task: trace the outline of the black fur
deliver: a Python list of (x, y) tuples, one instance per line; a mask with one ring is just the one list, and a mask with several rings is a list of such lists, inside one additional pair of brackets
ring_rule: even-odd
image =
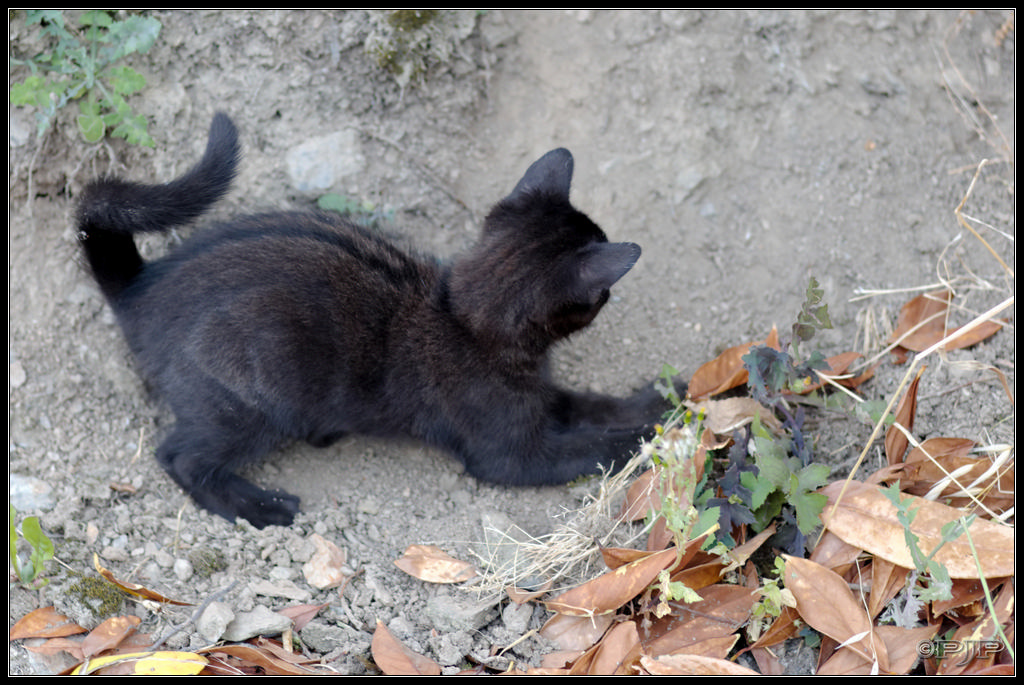
[(554, 343), (589, 324), (608, 299), (609, 288), (633, 266), (641, 251), (635, 244), (608, 242), (603, 231), (568, 202), (573, 159), (567, 150), (553, 150), (533, 164), (511, 193), (489, 213), (477, 247), (448, 266), (406, 254), (371, 231), (332, 216), (312, 213), (284, 213), (250, 216), (202, 231), (168, 256), (145, 264), (131, 237), (142, 231), (164, 231), (198, 217), (228, 190), (240, 155), (236, 129), (226, 114), (215, 115), (203, 159), (180, 179), (161, 185), (143, 185), (103, 178), (86, 187), (78, 209), (78, 226), (87, 261), (118, 318), (143, 374), (174, 411), (177, 424), (156, 451), (160, 464), (201, 506), (230, 520), (241, 516), (256, 526), (291, 524), (299, 499), (284, 492), (263, 490), (237, 476), (234, 470), (293, 438), (325, 447), (347, 433), (413, 437), (450, 451), (479, 479), (509, 485), (553, 484), (620, 465), (667, 406), (652, 388), (626, 400), (558, 389), (549, 378), (547, 354)]

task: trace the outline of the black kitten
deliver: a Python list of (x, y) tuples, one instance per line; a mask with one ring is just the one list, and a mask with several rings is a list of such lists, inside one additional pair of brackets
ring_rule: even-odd
[(347, 433), (410, 436), (452, 452), (477, 479), (517, 485), (555, 484), (622, 464), (667, 405), (653, 387), (627, 400), (567, 391), (556, 387), (549, 378), (547, 354), (552, 344), (589, 324), (609, 298), (609, 288), (633, 266), (641, 252), (633, 243), (609, 243), (600, 228), (569, 204), (572, 157), (566, 149), (552, 150), (532, 165), (511, 193), (489, 213), (477, 247), (448, 266), (406, 254), (368, 230), (327, 214), (280, 213), (251, 216), (205, 230), (159, 261), (143, 262), (133, 242), (134, 233), (166, 230), (197, 218), (227, 191), (240, 156), (236, 129), (226, 114), (215, 115), (203, 159), (181, 178), (163, 185), (144, 185), (101, 178), (85, 189), (77, 212), (80, 237), (92, 272), (114, 310), (144, 376), (173, 409), (177, 424), (156, 452), (160, 464), (199, 505), (230, 520), (241, 516), (257, 527), (291, 524), (299, 499), (281, 491), (265, 491), (235, 475), (235, 470), (292, 438), (325, 447)]

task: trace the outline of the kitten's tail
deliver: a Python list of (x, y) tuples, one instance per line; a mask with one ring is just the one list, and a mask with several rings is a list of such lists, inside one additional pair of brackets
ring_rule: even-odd
[(89, 184), (84, 190), (78, 205), (77, 220), (80, 241), (95, 279), (108, 299), (115, 300), (120, 293), (140, 272), (143, 262), (134, 243), (133, 234), (144, 232), (163, 232), (197, 218), (226, 193), (235, 174), (240, 154), (237, 130), (227, 114), (217, 113), (212, 121), (206, 150), (201, 160), (181, 177), (168, 183), (155, 185), (138, 184), (114, 178), (102, 178)]

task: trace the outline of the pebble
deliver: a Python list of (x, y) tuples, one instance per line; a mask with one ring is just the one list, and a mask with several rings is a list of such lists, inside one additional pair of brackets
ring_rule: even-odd
[(355, 176), (364, 170), (366, 161), (360, 148), (358, 134), (354, 129), (346, 129), (328, 135), (309, 139), (292, 148), (286, 155), (286, 163), (292, 185), (301, 192), (323, 192), (339, 184), (341, 179)]
[(258, 604), (251, 612), (238, 613), (234, 618), (225, 628), (221, 637), (228, 642), (241, 642), (260, 635), (271, 636), (277, 636), (292, 626), (292, 620), (263, 606)]
[(27, 374), (22, 364), (18, 361), (14, 361), (9, 366), (9, 383), (12, 388), (18, 388), (25, 384), (27, 380)]
[(458, 631), (475, 631), (484, 627), (496, 617), (495, 602), (489, 601), (476, 601), (468, 595), (450, 595), (440, 594), (428, 599), (425, 609), (426, 615), (436, 630), (443, 633)]
[(53, 508), (54, 502), (52, 487), (48, 482), (32, 477), (12, 473), (9, 477), (9, 502), (18, 512), (47, 511)]
[(174, 561), (173, 567), (173, 571), (176, 577), (181, 581), (186, 581), (193, 575), (194, 571), (192, 563), (188, 560), (183, 558), (179, 558)]
[(221, 602), (212, 602), (204, 611), (197, 621), (197, 630), (202, 637), (210, 642), (215, 642), (220, 640), (228, 626), (236, 617), (229, 604)]

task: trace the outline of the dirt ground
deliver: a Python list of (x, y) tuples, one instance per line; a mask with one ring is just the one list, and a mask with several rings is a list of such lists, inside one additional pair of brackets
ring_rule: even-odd
[[(466, 560), (484, 537), (482, 522), (505, 517), (535, 537), (549, 533), (581, 502), (581, 488), (504, 489), (475, 482), (447, 457), (416, 445), (351, 438), (325, 450), (293, 446), (251, 470), (252, 479), (300, 495), (304, 509), (293, 528), (258, 531), (199, 512), (158, 468), (151, 455), (171, 419), (138, 380), (110, 311), (80, 265), (71, 218), (75, 194), (90, 177), (110, 170), (141, 181), (168, 181), (200, 157), (212, 113), (224, 109), (237, 123), (245, 147), (240, 177), (216, 213), (311, 206), (319, 193), (299, 192), (288, 175), (288, 152), (318, 137), (347, 131), (351, 168), (329, 190), (384, 207), (385, 228), (424, 250), (448, 256), (473, 243), (479, 220), (541, 153), (562, 145), (576, 155), (573, 200), (615, 239), (639, 243), (644, 253), (595, 324), (558, 351), (556, 369), (566, 384), (624, 393), (671, 364), (687, 375), (727, 346), (764, 338), (773, 323), (788, 331), (812, 275), (822, 284), (835, 327), (815, 342), (823, 352), (877, 351), (900, 306), (921, 288), (954, 278), (959, 305), (981, 313), (1015, 292), (1014, 281), (954, 216), (980, 161), (990, 158), (965, 209), (1001, 257), (1015, 267), (1015, 33), (1003, 31), (1011, 12), (902, 12), (490, 11), (462, 18), (473, 31), (452, 38), (447, 61), (432, 62), (423, 82), (402, 84), (378, 65), (364, 48), (375, 29), (366, 11), (153, 11), (164, 26), (154, 49), (129, 61), (149, 82), (131, 104), (149, 118), (155, 149), (112, 141), (90, 146), (80, 139), (69, 111), (41, 142), (28, 109), (10, 107), (9, 184), (9, 473), (51, 490), (38, 512), (57, 547), (52, 586), (33, 594), (10, 585), (9, 623), (41, 604), (65, 603), (68, 569), (89, 573), (94, 552), (117, 575), (194, 604), (239, 581), (219, 602), (237, 613), (304, 602), (329, 603), (302, 639), (342, 673), (367, 673), (371, 632), (380, 620), (410, 647), (454, 670), (467, 663), (537, 665), (549, 646), (534, 633), (546, 617), (544, 609), (491, 604), (473, 623), (448, 622), (437, 607), (468, 601), (458, 589), (413, 580), (392, 563), (410, 544), (435, 544)], [(916, 434), (1013, 443), (1014, 412), (991, 366), (1015, 380), (1015, 337), (1011, 329), (981, 345), (931, 361), (921, 385)], [(817, 456), (844, 476), (868, 438), (870, 426), (839, 415), (814, 418)], [(343, 591), (314, 589), (302, 577), (314, 532), (344, 548), (354, 577)], [(189, 616), (188, 608), (153, 612), (139, 603), (122, 610), (144, 618), (140, 630), (157, 633)], [(863, 392), (869, 399), (888, 398), (906, 369), (885, 361)], [(11, 646), (11, 671), (45, 674), (66, 664)], [(37, 47), (18, 12), (9, 23), (9, 53), (22, 56)], [(168, 643), (183, 650), (210, 643), (190, 627)], [(221, 551), (225, 568), (204, 575), (195, 554)], [(146, 238), (145, 251), (155, 256), (179, 238)], [(901, 291), (855, 300), (861, 290)]]

